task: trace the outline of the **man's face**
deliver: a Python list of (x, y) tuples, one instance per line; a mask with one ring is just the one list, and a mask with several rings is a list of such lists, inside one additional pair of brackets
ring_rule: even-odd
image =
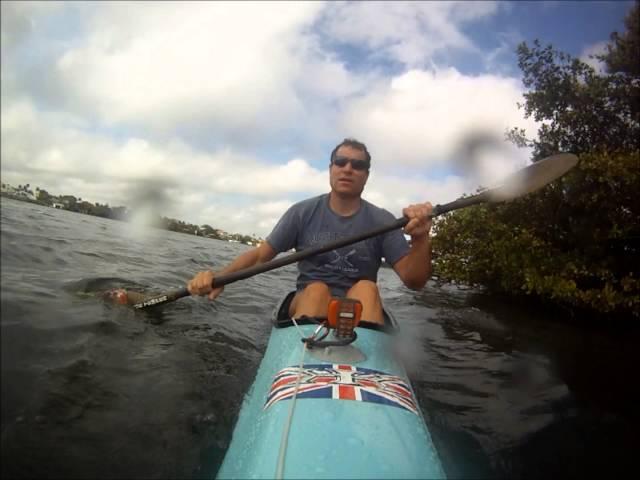
[[(332, 190), (341, 196), (352, 197), (359, 197), (363, 190), (369, 175), (368, 169), (358, 170), (353, 168), (352, 162), (347, 162), (343, 167), (339, 166), (334, 163), (330, 167), (330, 185)], [(344, 158), (345, 159), (366, 161), (366, 157), (365, 152), (345, 145), (343, 145), (336, 151), (336, 159)]]

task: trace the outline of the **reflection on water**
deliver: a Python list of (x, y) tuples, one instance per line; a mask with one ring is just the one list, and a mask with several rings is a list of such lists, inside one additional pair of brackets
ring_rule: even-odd
[(485, 476), (511, 478), (537, 478), (549, 476), (582, 476), (591, 471), (601, 475), (627, 472), (631, 462), (629, 455), (638, 418), (637, 399), (632, 381), (621, 366), (629, 364), (638, 339), (638, 331), (619, 332), (587, 325), (579, 326), (568, 324), (539, 308), (511, 304), (507, 301), (472, 292), (445, 292), (433, 290), (412, 295), (417, 305), (429, 306), (428, 328), (415, 319), (406, 323), (410, 329), (409, 335), (422, 344), (424, 355), (412, 371), (423, 407), (431, 416), (439, 445), (450, 475), (457, 477)]
[[(132, 236), (123, 223), (2, 199), (1, 367), (2, 371), (2, 475), (24, 477), (109, 478), (197, 478), (214, 476), (227, 447), (242, 398), (252, 382), (270, 333), (270, 311), (294, 283), (295, 267), (290, 266), (227, 286), (217, 302), (185, 298), (156, 310), (138, 311), (100, 301), (100, 292), (117, 286), (155, 294), (182, 286), (198, 270), (224, 264), (247, 247), (159, 230), (150, 230), (143, 236)], [(583, 477), (587, 472), (620, 474), (631, 466), (632, 429), (638, 419), (632, 349), (638, 344), (637, 332), (621, 332), (563, 323), (529, 307), (448, 286), (430, 285), (420, 293), (404, 289), (391, 269), (381, 269), (380, 282), (382, 297), (401, 325), (402, 354), (448, 474), (454, 478), (500, 478)]]

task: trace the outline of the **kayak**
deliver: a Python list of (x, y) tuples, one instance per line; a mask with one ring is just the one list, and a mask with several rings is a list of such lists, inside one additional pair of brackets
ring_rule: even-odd
[(305, 347), (302, 337), (311, 337), (319, 326), (310, 319), (302, 318), (295, 322), (288, 315), (289, 305), (295, 292), (290, 292), (275, 309), (272, 317), (273, 327), (267, 348), (252, 385), (245, 397), (233, 432), (231, 442), (217, 475), (219, 479), (234, 478), (445, 478), (444, 470), (404, 368), (394, 353), (394, 340), (399, 326), (389, 311), (384, 310), (385, 325), (362, 321), (355, 328), (354, 341), (347, 345)]

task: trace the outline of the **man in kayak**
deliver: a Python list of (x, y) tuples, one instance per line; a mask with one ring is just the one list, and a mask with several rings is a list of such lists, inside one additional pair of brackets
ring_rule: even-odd
[[(400, 229), (300, 261), (298, 265), (297, 293), (290, 305), (290, 315), (296, 318), (302, 316), (325, 317), (331, 297), (348, 297), (360, 300), (363, 305), (362, 320), (383, 323), (382, 304), (376, 282), (382, 258), (391, 266), (407, 287), (416, 290), (423, 288), (431, 273), (431, 246), (430, 237), (432, 204), (428, 202), (406, 207), (402, 214), (410, 220), (403, 230), (412, 238), (409, 244)], [(395, 219), (391, 213), (362, 199), (361, 195), (369, 175), (371, 157), (365, 145), (353, 139), (346, 139), (332, 150), (330, 161), (330, 193), (311, 198), (294, 204), (283, 216), (266, 239), (259, 246), (240, 255), (219, 273), (226, 274), (270, 261), (278, 254), (294, 248), (298, 251), (320, 245), (392, 223)], [(209, 270), (197, 273), (187, 286), (191, 295), (206, 295), (213, 301), (225, 288), (211, 288), (216, 274)]]

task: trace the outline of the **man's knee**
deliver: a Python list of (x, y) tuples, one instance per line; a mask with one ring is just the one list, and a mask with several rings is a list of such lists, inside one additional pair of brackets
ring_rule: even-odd
[(358, 281), (350, 288), (349, 293), (360, 292), (365, 293), (371, 295), (378, 295), (379, 293), (378, 288), (376, 283), (370, 280), (363, 280)]
[(314, 296), (319, 295), (330, 295), (330, 290), (327, 284), (318, 281), (316, 282), (312, 282), (305, 286), (303, 290), (304, 294), (313, 294)]
[(330, 289), (324, 282), (313, 282), (306, 285), (304, 289), (296, 294), (290, 305), (289, 311), (290, 315), (295, 316), (307, 315), (308, 316), (321, 316), (326, 315), (327, 306), (330, 296)]
[(381, 299), (376, 282), (368, 280), (360, 280), (354, 284), (347, 294), (348, 297), (356, 298), (362, 302), (363, 306), (362, 315), (362, 319), (372, 322), (379, 323), (384, 323), (383, 317)]

